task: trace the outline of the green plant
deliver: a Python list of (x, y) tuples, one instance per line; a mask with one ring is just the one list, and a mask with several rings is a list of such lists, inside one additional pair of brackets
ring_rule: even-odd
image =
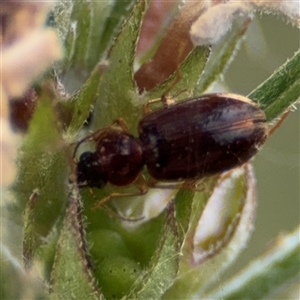
[[(185, 42), (186, 35), (174, 40), (172, 25), (166, 35), (170, 40), (161, 40), (171, 47), (171, 52), (178, 49), (178, 57), (169, 63), (174, 69), (155, 86), (145, 77), (157, 76), (159, 71), (149, 72), (141, 68), (134, 76), (135, 49), (146, 5), (144, 1), (124, 1), (115, 3), (107, 2), (60, 2), (54, 10), (54, 22), (64, 42), (65, 58), (58, 63), (40, 80), (36, 81), (35, 87), (39, 95), (39, 101), (18, 155), (18, 175), (11, 191), (16, 198), (4, 207), (6, 228), (15, 239), (4, 239), (6, 249), (10, 249), (12, 257), (3, 249), (1, 298), (29, 298), (88, 299), (98, 298), (117, 299), (124, 297), (131, 299), (166, 299), (199, 297), (213, 299), (247, 299), (261, 298), (270, 294), (283, 283), (296, 277), (299, 272), (299, 228), (278, 239), (271, 250), (245, 271), (250, 276), (241, 275), (235, 285), (231, 282), (216, 290), (212, 290), (212, 285), (220, 274), (231, 264), (246, 245), (252, 230), (256, 207), (255, 180), (251, 165), (200, 181), (205, 191), (197, 193), (187, 190), (151, 192), (144, 196), (120, 199), (108, 204), (110, 208), (125, 218), (135, 218), (134, 222), (114, 217), (104, 209), (93, 211), (94, 198), (101, 199), (117, 188), (109, 186), (95, 191), (93, 197), (87, 189), (79, 191), (76, 185), (67, 185), (68, 176), (74, 173), (75, 165), (73, 161), (71, 143), (76, 142), (93, 105), (93, 118), (90, 129), (95, 131), (118, 117), (124, 117), (134, 134), (142, 114), (142, 104), (149, 100), (160, 96), (171, 86), (170, 94), (188, 90), (180, 94), (180, 98), (203, 93), (221, 74), (231, 58), (249, 23), (247, 18), (237, 21), (232, 30), (213, 53), (209, 61), (210, 48), (206, 46), (193, 47), (192, 42)], [(299, 49), (296, 54), (247, 96), (263, 107), (270, 123), (280, 116), (299, 99), (300, 55)], [(158, 211), (146, 206), (150, 195), (160, 200)], [(20, 258), (20, 242), (23, 238), (22, 256), (25, 269), (21, 268), (13, 259)], [(218, 204), (219, 214), (212, 210), (210, 202), (221, 200)], [(154, 67), (166, 57), (157, 55), (153, 60)], [(208, 231), (213, 214), (213, 222), (220, 226)], [(61, 89), (61, 85), (74, 93), (70, 96)], [(137, 90), (143, 86), (148, 92), (140, 95)], [(178, 73), (183, 76), (173, 85)], [(185, 16), (186, 20), (186, 27), (192, 21)], [(141, 61), (152, 55), (151, 50)], [(13, 288), (18, 282), (18, 292)], [(183, 46), (176, 48), (176, 43)]]

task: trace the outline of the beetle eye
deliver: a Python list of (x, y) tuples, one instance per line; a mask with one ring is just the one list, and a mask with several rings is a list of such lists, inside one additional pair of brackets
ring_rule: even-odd
[(81, 154), (77, 166), (77, 180), (79, 184), (85, 186), (101, 188), (106, 185), (107, 181), (107, 174), (102, 172), (101, 168), (102, 167), (97, 164), (97, 160), (95, 160), (95, 153), (93, 153), (88, 151)]
[(89, 160), (93, 155), (93, 153), (88, 151), (87, 152), (83, 152), (80, 156), (79, 161), (81, 162)]

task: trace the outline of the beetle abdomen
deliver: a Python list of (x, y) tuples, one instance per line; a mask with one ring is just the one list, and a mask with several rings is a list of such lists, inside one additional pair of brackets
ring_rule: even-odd
[(267, 126), (265, 114), (258, 106), (246, 98), (240, 96), (228, 94), (211, 94), (197, 98), (193, 98), (158, 110), (144, 117), (139, 124), (139, 136), (143, 149), (145, 162), (152, 177), (159, 180), (172, 181), (197, 178), (225, 171), (241, 165), (246, 162), (256, 153), (267, 137)]

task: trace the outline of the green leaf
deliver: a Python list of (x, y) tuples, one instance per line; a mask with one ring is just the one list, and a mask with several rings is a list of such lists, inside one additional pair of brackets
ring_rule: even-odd
[(133, 260), (127, 257), (121, 256), (108, 257), (102, 260), (97, 269), (95, 273), (99, 282), (100, 287), (106, 299), (122, 299), (130, 290), (135, 281), (139, 279), (142, 274), (142, 270), (140, 264)]
[(204, 291), (208, 288), (210, 284), (216, 280), (218, 275), (234, 261), (239, 253), (245, 246), (251, 231), (245, 232), (245, 226), (251, 229), (255, 210), (254, 183), (252, 169), (248, 167), (245, 169), (238, 169), (224, 174), (218, 180), (216, 187), (211, 191), (214, 179), (206, 185), (204, 180), (205, 191), (196, 195), (193, 203), (189, 226), (181, 251), (179, 270), (176, 280), (171, 288), (164, 294), (163, 299), (189, 299), (195, 297), (200, 298)]
[[(101, 209), (96, 211), (92, 211), (89, 206), (94, 204), (85, 200), (85, 214), (88, 220), (88, 225), (86, 229), (89, 233), (88, 238), (90, 251), (94, 268), (94, 275), (98, 282), (99, 287), (107, 298), (115, 297), (119, 298), (129, 293), (132, 282), (144, 277), (140, 273), (144, 268), (148, 268), (150, 261), (158, 246), (165, 219), (164, 213), (155, 218), (138, 226), (135, 221), (121, 221), (114, 216), (110, 216), (107, 212)], [(123, 201), (127, 199), (117, 199)]]
[(294, 231), (287, 235), (278, 237), (273, 246), (269, 249), (260, 257), (252, 262), (239, 274), (229, 281), (225, 283), (214, 293), (206, 294), (204, 298), (213, 299), (265, 299), (278, 289), (278, 287), (290, 282), (292, 278), (299, 279), (300, 267), (300, 241), (299, 237), (300, 233), (300, 226), (294, 230)]
[(108, 47), (111, 46), (111, 43), (119, 27), (130, 12), (131, 8), (136, 1), (132, 0), (125, 0), (121, 1), (114, 1), (113, 7), (112, 8), (110, 14), (103, 25), (104, 29), (103, 28), (101, 39), (99, 39), (99, 52), (103, 57), (103, 53), (108, 50)]
[[(179, 92), (186, 91), (188, 92), (193, 89), (204, 69), (210, 53), (210, 49), (207, 47), (195, 47), (183, 62), (180, 66), (164, 83), (153, 89), (147, 94), (147, 98), (150, 100), (155, 98), (159, 98), (166, 93), (170, 93), (169, 89), (171, 88), (172, 94), (175, 94)], [(180, 98), (186, 97), (186, 94), (181, 94)]]
[(300, 97), (300, 50), (298, 50), (292, 58), (279, 68), (264, 82), (247, 96), (255, 102), (256, 102), (265, 110), (268, 121), (272, 121), (275, 118), (280, 116), (290, 106), (298, 101)]
[(101, 60), (105, 59), (109, 48), (111, 47), (114, 35), (129, 12), (135, 1), (133, 0), (128, 0), (124, 1), (68, 1), (70, 2), (62, 1), (58, 2), (54, 10), (54, 22), (55, 26), (59, 31), (65, 46), (65, 60), (55, 67), (60, 72), (64, 73), (67, 86), (72, 90), (77, 83), (85, 80), (89, 74)]
[(92, 108), (97, 98), (98, 94), (98, 90), (101, 77), (107, 66), (104, 64), (97, 64), (96, 66), (87, 80), (82, 86), (79, 91), (78, 91), (69, 99), (68, 106), (73, 106), (71, 107), (72, 113), (72, 121), (70, 125), (68, 134), (72, 135), (77, 132), (88, 118)]
[[(54, 10), (54, 18), (55, 24), (59, 31), (65, 45), (65, 59), (63, 63), (63, 68), (65, 71), (74, 69), (86, 75), (94, 68), (101, 58), (100, 47), (101, 36), (105, 27), (105, 21), (109, 16), (113, 7), (113, 1), (93, 1), (89, 2), (85, 1), (59, 1)], [(101, 45), (103, 47), (108, 45)]]
[[(74, 1), (73, 4), (69, 30), (71, 28), (70, 32), (74, 35), (74, 37), (71, 35), (73, 43), (66, 43), (70, 46), (65, 48), (69, 50), (66, 56), (69, 60), (70, 64), (67, 68), (83, 68), (85, 64), (85, 55), (89, 46), (91, 34), (91, 26), (93, 10), (93, 2), (79, 1)], [(102, 6), (101, 2), (95, 2), (96, 4)]]
[(64, 221), (64, 225), (61, 231), (56, 250), (55, 260), (51, 277), (51, 290), (50, 299), (103, 299), (96, 285), (91, 272), (91, 264), (87, 256), (87, 247), (85, 241), (83, 223), (81, 215), (81, 206), (78, 191), (74, 186), (69, 196), (69, 202)]
[[(140, 262), (142, 266), (147, 267), (151, 262), (153, 255), (158, 247), (162, 232), (165, 225), (165, 213), (161, 213), (158, 217), (152, 219), (138, 226), (133, 226), (136, 224), (125, 223), (119, 231), (123, 237), (125, 241), (127, 246), (131, 252), (131, 257)], [(133, 231), (132, 226), (134, 229)]]
[(103, 127), (111, 122), (115, 119), (121, 116), (125, 117), (130, 115), (130, 119), (126, 119), (130, 126), (138, 117), (137, 116), (141, 114), (140, 108), (134, 107), (132, 104), (132, 98), (135, 93), (135, 85), (133, 79), (133, 66), (135, 55), (135, 49), (138, 37), (142, 19), (145, 8), (145, 1), (139, 1), (135, 6), (130, 16), (123, 25), (111, 50), (108, 56), (108, 60), (109, 66), (105, 73), (103, 74), (99, 89), (99, 97), (95, 105), (93, 128), (96, 130)]
[(174, 207), (172, 203), (167, 210), (167, 218), (157, 250), (152, 259), (149, 268), (136, 284), (132, 292), (129, 296), (129, 298), (140, 299), (159, 299), (173, 283), (178, 271), (178, 263), (179, 257), (178, 253), (179, 249), (178, 236), (177, 228), (174, 216)]
[(249, 24), (249, 18), (241, 24), (241, 22), (236, 22), (233, 27), (231, 31), (225, 36), (222, 42), (218, 46), (213, 49), (211, 56), (206, 66), (205, 70), (197, 84), (194, 89), (194, 95), (197, 96), (201, 95), (224, 71), (229, 64), (232, 58), (244, 35)]
[(64, 143), (60, 137), (59, 128), (57, 124), (56, 117), (53, 107), (53, 95), (46, 90), (48, 89), (45, 85), (33, 118), (30, 125), (29, 131), (20, 150), (18, 160), (19, 172), (16, 183), (13, 187), (13, 191), (17, 196), (18, 206), (11, 206), (11, 211), (14, 215), (15, 220), (22, 220), (22, 213), (30, 197), (34, 191), (38, 190), (38, 196), (34, 208), (34, 219), (24, 219), (31, 223), (37, 235), (46, 236), (52, 228), (64, 205), (62, 200), (65, 193), (65, 185), (68, 174), (68, 162), (66, 158), (66, 154), (63, 149)]
[(179, 232), (180, 243), (182, 244), (188, 230), (190, 223), (193, 210), (192, 208), (195, 197), (195, 193), (191, 190), (185, 189), (180, 189), (176, 195), (175, 200), (176, 217), (177, 225), (179, 229), (178, 234)]
[[(35, 261), (33, 262), (37, 262), (38, 267), (42, 262), (43, 266), (43, 277), (46, 281), (47, 283), (51, 282), (51, 275), (55, 257), (56, 249), (60, 235), (61, 230), (63, 226), (64, 216), (60, 216), (59, 220), (56, 222), (55, 226), (53, 226), (52, 230), (44, 240), (44, 243), (39, 246), (35, 254)], [(37, 265), (32, 265), (35, 267)]]
[(33, 192), (26, 205), (24, 213), (24, 218), (23, 241), (23, 257), (24, 265), (26, 270), (29, 270), (31, 267), (35, 252), (38, 247), (38, 238), (36, 234), (35, 226), (34, 218), (35, 220), (35, 207), (39, 194), (38, 190), (34, 191)]
[(106, 229), (97, 229), (92, 231), (88, 235), (88, 240), (90, 247), (90, 253), (95, 261), (100, 262), (105, 258), (110, 257), (122, 256), (127, 257), (131, 257), (132, 258), (129, 250), (125, 242), (123, 237), (117, 232), (112, 230)]
[[(98, 286), (107, 298), (120, 298), (129, 293), (132, 283), (144, 277), (141, 273), (143, 269), (148, 267), (151, 259), (158, 246), (164, 224), (165, 218), (163, 214), (139, 226), (135, 226), (135, 221), (123, 221), (122, 223), (115, 217), (109, 216), (104, 210), (91, 211), (89, 205), (85, 205), (85, 213), (88, 217), (88, 225), (86, 229), (89, 233), (88, 238), (90, 251), (93, 264), (93, 274), (98, 282)], [(130, 225), (136, 227), (134, 230)]]
[(181, 237), (181, 243), (183, 243), (183, 238), (188, 239), (187, 234), (192, 233), (197, 225), (202, 213), (213, 190), (217, 182), (219, 175), (202, 179), (201, 181), (197, 182), (197, 188), (204, 191), (196, 193), (192, 190), (188, 189), (181, 189), (177, 194), (175, 199), (176, 209), (176, 218), (178, 225), (180, 229), (179, 234)]
[(269, 105), (265, 110), (268, 122), (273, 120), (281, 114), (285, 112), (288, 108), (294, 104), (300, 99), (300, 76), (297, 82), (291, 83), (291, 85), (280, 95), (276, 98), (276, 101)]

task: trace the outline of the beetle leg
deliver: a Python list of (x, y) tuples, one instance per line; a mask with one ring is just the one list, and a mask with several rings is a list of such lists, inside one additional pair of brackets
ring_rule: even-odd
[(75, 162), (77, 162), (75, 158), (78, 148), (84, 143), (95, 141), (99, 139), (104, 135), (106, 130), (107, 130), (107, 127), (103, 128), (82, 139), (78, 142), (77, 142), (73, 152), (73, 158)]
[(178, 190), (185, 184), (183, 183), (177, 183), (163, 184), (155, 179), (151, 177), (150, 177), (148, 181), (148, 186), (149, 188), (166, 189), (174, 189)]
[(288, 115), (289, 115), (290, 111), (285, 111), (287, 112), (284, 112), (280, 118), (272, 127), (269, 131), (268, 134), (270, 135), (274, 133), (281, 125)]
[(149, 187), (148, 183), (145, 178), (143, 174), (141, 172), (137, 177), (133, 183), (140, 191), (141, 193), (141, 195), (147, 193), (148, 191), (148, 185)]
[(171, 105), (175, 103), (174, 98), (170, 96), (167, 96), (163, 95), (162, 97), (158, 98), (152, 99), (146, 102), (143, 106), (143, 114), (146, 115), (153, 111), (150, 109), (150, 105), (160, 102), (164, 105), (162, 106), (167, 106)]
[(161, 98), (156, 98), (148, 101), (144, 104), (142, 110), (143, 108), (143, 114), (146, 115), (150, 113), (152, 111), (149, 106), (152, 104), (157, 103), (161, 101)]
[(181, 185), (181, 183), (179, 183), (161, 184), (161, 182), (157, 180), (152, 177), (151, 176), (148, 180), (147, 185), (149, 188), (166, 189), (179, 189)]
[(96, 202), (95, 207), (94, 205), (93, 210), (100, 208), (107, 202), (113, 198), (117, 197), (140, 196), (145, 194), (148, 192), (148, 188), (147, 183), (143, 175), (141, 174), (139, 174), (133, 184), (139, 189), (139, 192), (122, 193), (114, 192), (110, 194), (106, 197)]
[(122, 129), (125, 133), (130, 133), (130, 130), (126, 122), (123, 118), (117, 118), (117, 119), (112, 122), (112, 123), (105, 127), (111, 127), (115, 125), (116, 125)]
[(190, 190), (194, 192), (203, 192), (205, 189), (203, 185), (199, 179), (194, 179), (196, 180), (189, 180), (184, 182), (181, 188), (189, 189)]
[[(94, 210), (101, 207), (101, 209), (105, 210), (108, 214), (116, 218), (120, 219), (124, 221), (139, 221), (144, 218), (143, 217), (139, 218), (132, 219), (126, 218), (120, 215), (111, 209), (107, 206), (106, 207), (105, 202), (106, 202), (110, 200), (110, 196), (113, 197), (110, 195), (107, 197), (106, 197), (101, 200), (97, 202), (95, 203), (97, 204), (91, 209)], [(96, 202), (97, 200), (96, 196), (94, 193), (92, 189), (93, 188), (89, 188), (89, 191), (93, 199), (94, 198)], [(99, 207), (95, 206), (100, 202), (102, 202), (102, 201), (104, 202), (100, 204)], [(105, 200), (107, 201), (103, 201), (104, 200)], [(109, 199), (107, 199), (108, 197)]]
[(178, 71), (177, 71), (173, 80), (170, 85), (164, 93), (160, 98), (156, 98), (148, 101), (143, 105), (143, 114), (146, 115), (150, 113), (152, 111), (149, 106), (152, 104), (160, 102), (164, 105), (162, 106), (167, 106), (171, 105), (175, 103), (174, 99), (180, 94), (187, 91), (187, 89), (182, 90), (177, 92), (175, 95), (171, 96), (166, 96), (177, 82), (182, 78), (181, 73)]
[(190, 180), (183, 182), (179, 183), (167, 184), (162, 184), (158, 181), (152, 178), (150, 178), (148, 182), (148, 186), (149, 188), (166, 189), (178, 189), (176, 190), (182, 189), (186, 189), (190, 190), (194, 192), (203, 192), (204, 190), (204, 188), (202, 187), (198, 187), (199, 179), (194, 180)]
[(94, 134), (93, 134), (91, 135), (90, 135), (82, 139), (78, 142), (76, 142), (76, 145), (73, 152), (73, 156), (72, 156), (75, 163), (77, 163), (76, 156), (77, 151), (80, 145), (89, 141), (90, 141), (94, 140), (92, 138)]
[(127, 197), (132, 196), (132, 197), (136, 196), (140, 196), (146, 194), (147, 192), (147, 190), (140, 190), (139, 192), (133, 193), (120, 193), (114, 192), (110, 194), (106, 197), (102, 198), (101, 200), (96, 202), (96, 203), (92, 209), (93, 210), (99, 209), (100, 208), (104, 206), (104, 204), (113, 198), (122, 197)]

